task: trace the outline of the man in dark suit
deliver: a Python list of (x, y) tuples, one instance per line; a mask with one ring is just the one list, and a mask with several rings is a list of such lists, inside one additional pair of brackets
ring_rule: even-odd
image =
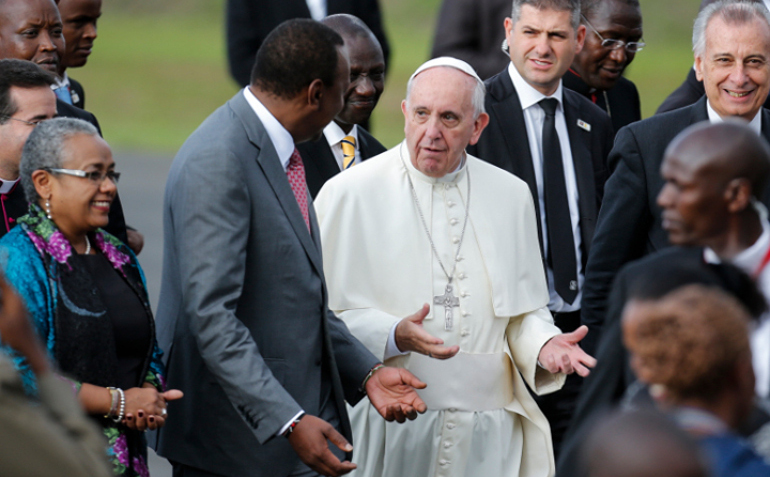
[(770, 89), (770, 63), (764, 60), (770, 57), (770, 14), (762, 4), (744, 3), (715, 3), (702, 11), (695, 22), (694, 47), (696, 68), (705, 85), (706, 95), (693, 105), (629, 125), (618, 132), (609, 160), (614, 171), (606, 185), (604, 203), (599, 216), (590, 257), (586, 269), (586, 284), (583, 297), (582, 322), (592, 331), (586, 339), (586, 347), (593, 352), (602, 327), (610, 286), (616, 274), (624, 264), (668, 246), (669, 242), (662, 226), (661, 209), (655, 199), (665, 183), (660, 175), (660, 166), (665, 149), (676, 135), (688, 126), (703, 121), (717, 122), (729, 117), (738, 117), (749, 122), (756, 133), (770, 139), (770, 111), (762, 108)]
[[(598, 364), (586, 381), (578, 402), (576, 416), (568, 435), (567, 453), (557, 469), (557, 475), (572, 475), (579, 446), (586, 427), (595, 417), (618, 403), (626, 390), (637, 379), (629, 364), (628, 354), (622, 342), (621, 315), (629, 298), (638, 296), (638, 289), (665, 288), (667, 282), (676, 281), (681, 277), (699, 273), (705, 276), (710, 272), (706, 263), (729, 262), (757, 280), (756, 287), (747, 275), (719, 271), (725, 280), (735, 284), (733, 292), (746, 304), (759, 303), (748, 307), (755, 317), (767, 310), (762, 295), (770, 297), (770, 271), (763, 264), (770, 246), (770, 228), (764, 208), (758, 201), (770, 178), (770, 146), (750, 128), (737, 122), (710, 124), (704, 121), (685, 130), (672, 141), (666, 152), (661, 168), (664, 185), (656, 199), (662, 210), (663, 226), (672, 246), (629, 264), (620, 271), (614, 281), (608, 303), (608, 311), (597, 353)], [(764, 316), (752, 334), (752, 345), (758, 395), (767, 399), (770, 388), (770, 362), (767, 345), (770, 332), (770, 322)], [(755, 433), (754, 429), (747, 429), (747, 434)]]
[(66, 89), (66, 93), (71, 99), (71, 104), (79, 108), (84, 108), (85, 96), (83, 88), (81, 84), (67, 75), (67, 68), (78, 68), (85, 65), (91, 53), (97, 34), (97, 22), (101, 15), (102, 0), (59, 0), (58, 4), (63, 26), (63, 35), (65, 39), (65, 47), (58, 70), (58, 74), (61, 79), (61, 87)]
[[(698, 78), (694, 67), (689, 69), (687, 76), (684, 82), (665, 99), (655, 113), (658, 114), (688, 106), (696, 102), (705, 94), (703, 82)], [(720, 0), (703, 0), (700, 5), (699, 12), (709, 5)], [(764, 106), (766, 108), (770, 107), (770, 99), (767, 99)], [(762, 0), (743, 0), (746, 1), (754, 1), (758, 3), (763, 3)]]
[(227, 44), (228, 61), (231, 75), (240, 86), (247, 86), (256, 54), (265, 37), (281, 22), (294, 18), (312, 18), (318, 21), (329, 15), (343, 13), (351, 14), (361, 19), (372, 31), (380, 43), (383, 50), (386, 64), (389, 58), (390, 49), (383, 26), (378, 0), (270, 0), (266, 1), (248, 0), (228, 0), (226, 16)]
[(641, 41), (643, 35), (641, 10), (638, 0), (581, 0), (581, 22), (587, 29), (585, 42), (582, 50), (576, 55), (571, 67), (564, 76), (563, 81), (566, 87), (578, 92), (607, 112), (611, 119), (615, 131), (626, 125), (641, 119), (640, 99), (636, 86), (622, 75), (637, 53), (645, 45)]
[(383, 91), (385, 78), (385, 64), (382, 50), (376, 38), (368, 27), (359, 19), (351, 15), (339, 14), (327, 17), (321, 22), (341, 35), (346, 46), (350, 60), (350, 83), (344, 96), (345, 104), (340, 112), (331, 123), (324, 128), (322, 137), (318, 140), (305, 142), (297, 146), (305, 165), (306, 180), (310, 194), (314, 199), (326, 181), (341, 171), (349, 168), (386, 150), (363, 126), (367, 122)]
[(454, 57), (465, 61), (471, 65), (482, 79), (486, 79), (496, 74), (509, 63), (509, 59), (500, 49), (505, 36), (505, 30), (500, 27), (511, 12), (511, 0), (443, 0), (437, 23), (431, 53), (432, 58), (447, 56)]
[(411, 373), (381, 365), (328, 308), (318, 228), (304, 178), (304, 167), (294, 144), (320, 136), (322, 130), (342, 108), (350, 72), (342, 38), (331, 29), (312, 20), (294, 19), (279, 26), (268, 36), (258, 52), (251, 84), (212, 114), (183, 145), (169, 171), (164, 208), (164, 265), (161, 298), (157, 315), (159, 344), (168, 351), (168, 384), (184, 390), (186, 399), (174, 402), (169, 409), (170, 420), (159, 435), (159, 453), (174, 463), (176, 476), (279, 476), (342, 475), (356, 466), (342, 459), (352, 450), (350, 426), (345, 407), (367, 396), (385, 419), (403, 421), (426, 409), (412, 386), (425, 387)]
[[(596, 217), (601, 203), (604, 183), (607, 177), (606, 159), (612, 144), (613, 132), (609, 117), (595, 105), (576, 92), (563, 88), (561, 79), (583, 44), (586, 32), (585, 26), (579, 24), (579, 2), (572, 0), (542, 3), (536, 0), (514, 0), (513, 15), (504, 22), (511, 61), (508, 68), (485, 82), (487, 90), (485, 105), (491, 121), (476, 144), (468, 152), (516, 175), (527, 182), (534, 199), (538, 219), (538, 230), (550, 294), (549, 308), (557, 325), (566, 333), (579, 327), (584, 265), (588, 256)], [(564, 390), (542, 398), (538, 402), (551, 423), (555, 452), (569, 421), (581, 378), (577, 376), (568, 379)]]

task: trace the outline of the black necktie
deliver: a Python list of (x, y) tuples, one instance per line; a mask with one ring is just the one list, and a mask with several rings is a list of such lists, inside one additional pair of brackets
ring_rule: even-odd
[(555, 111), (558, 104), (557, 99), (547, 98), (538, 102), (545, 113), (542, 136), (544, 195), (548, 241), (547, 260), (553, 272), (555, 290), (567, 304), (572, 304), (577, 296), (577, 269), (574, 242), (560, 144), (555, 125)]

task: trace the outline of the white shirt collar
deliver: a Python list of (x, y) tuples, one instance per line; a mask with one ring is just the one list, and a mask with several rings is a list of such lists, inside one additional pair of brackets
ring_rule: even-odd
[(258, 99), (250, 90), (249, 87), (245, 87), (243, 95), (263, 125), (275, 149), (284, 171), (287, 169), (292, 153), (293, 154), (295, 147), (294, 141), (290, 133), (286, 129)]
[(64, 74), (60, 79), (57, 75), (55, 78), (55, 83), (50, 86), (53, 91), (62, 87), (69, 87), (70, 83), (70, 81), (66, 72), (66, 70)]
[(324, 135), (330, 147), (333, 147), (338, 144), (347, 136), (353, 136), (356, 140), (356, 150), (359, 150), (359, 146), (357, 130), (357, 125), (354, 125), (350, 132), (346, 134), (336, 122), (332, 121), (323, 130)]
[(529, 84), (520, 74), (513, 63), (509, 62), (508, 71), (519, 98), (523, 110), (524, 110), (538, 103), (543, 99), (548, 98), (552, 98), (557, 99), (561, 108), (563, 95), (563, 86), (561, 80), (554, 94), (550, 96), (546, 96)]
[[(712, 123), (719, 123), (725, 121), (712, 107), (709, 100), (707, 100), (707, 110), (709, 121)], [(752, 120), (747, 125), (758, 134), (761, 134), (761, 107), (760, 109)]]
[(12, 190), (14, 186), (18, 183), (19, 179), (20, 178), (18, 178), (14, 180), (10, 180), (0, 179), (2, 183), (0, 186), (0, 194), (6, 194)]
[[(768, 213), (764, 205), (758, 202), (754, 202), (754, 206), (759, 215), (763, 231), (755, 243), (734, 257), (731, 263), (747, 273), (752, 275), (756, 270), (757, 266), (761, 263), (770, 245), (770, 224), (767, 217)], [(708, 263), (721, 263), (720, 259), (712, 249), (706, 248), (704, 251), (704, 260)]]

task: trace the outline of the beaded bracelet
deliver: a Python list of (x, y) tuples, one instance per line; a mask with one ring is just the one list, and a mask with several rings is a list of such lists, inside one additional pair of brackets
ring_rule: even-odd
[(124, 419), (125, 415), (125, 409), (126, 405), (125, 400), (125, 394), (123, 390), (119, 388), (115, 388), (119, 395), (120, 399), (120, 404), (119, 411), (117, 416), (112, 417), (113, 422), (120, 423)]
[(366, 386), (369, 380), (373, 375), (376, 371), (386, 366), (383, 365), (385, 364), (380, 363), (372, 368), (364, 379), (360, 389), (358, 389), (362, 392), (366, 393)]

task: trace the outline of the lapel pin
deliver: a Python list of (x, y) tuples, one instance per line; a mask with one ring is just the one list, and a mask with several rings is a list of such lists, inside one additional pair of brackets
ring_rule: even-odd
[(591, 125), (580, 119), (578, 119), (577, 122), (578, 127), (579, 127), (589, 132), (591, 131)]

